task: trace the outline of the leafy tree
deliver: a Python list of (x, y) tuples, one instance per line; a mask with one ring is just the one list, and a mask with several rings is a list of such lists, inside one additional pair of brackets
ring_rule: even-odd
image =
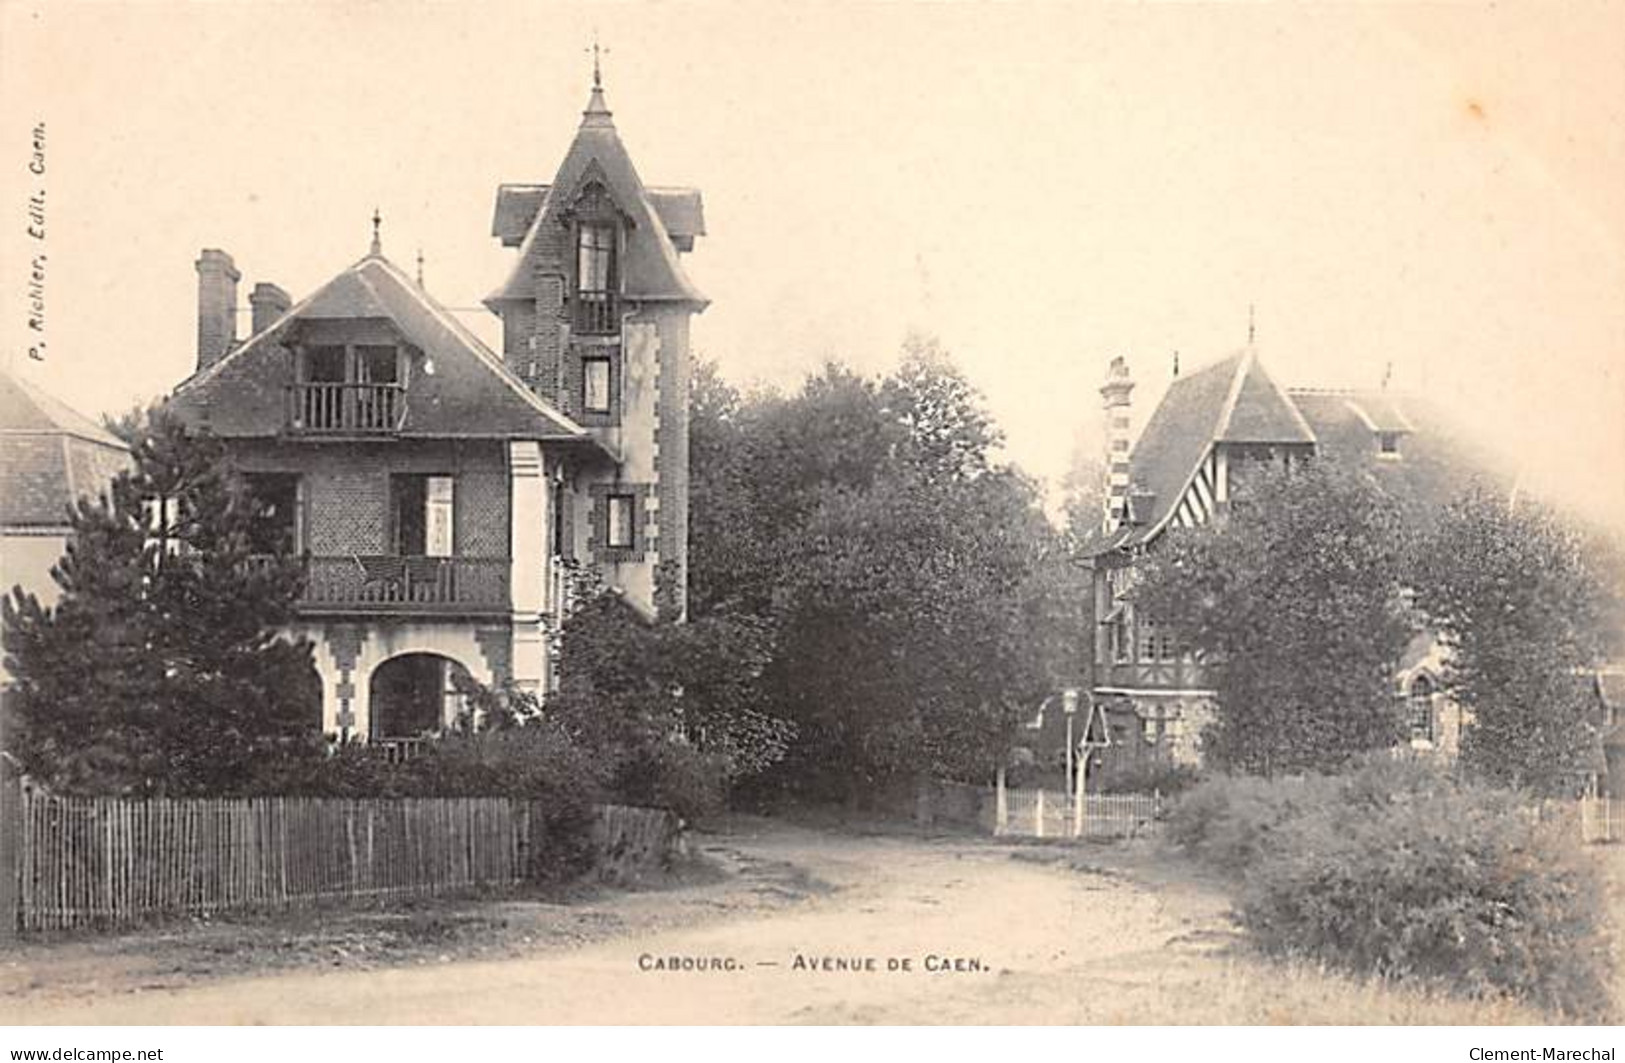
[(1392, 746), (1402, 738), (1399, 708), (1391, 690), (1391, 670), (1416, 628), (1403, 603), (1407, 531), (1392, 500), (1362, 471), (1321, 459), (1290, 471), (1262, 466), (1237, 477), (1234, 511), (1229, 518), (1197, 529), (1175, 529), (1152, 549), (1133, 594), (1135, 611), (1169, 626), (1201, 654), (1217, 695), (1217, 719), (1202, 736), (1204, 753), (1222, 766), (1260, 774), (1336, 769), (1355, 753)]
[(62, 591), (57, 604), (44, 608), (33, 595), (15, 588), (4, 607), (6, 663), (13, 676), (16, 729), (9, 746), (30, 773), (63, 790), (96, 793), (226, 794), (250, 787), (255, 772), (279, 759), (312, 755), (319, 745), (315, 675), (308, 643), (285, 641), (275, 631), (290, 620), (302, 577), (296, 559), (255, 557), (250, 550), (251, 531), (261, 512), (218, 441), (161, 418), (135, 444), (136, 469), (119, 476), (100, 500), (75, 506), (67, 552), (51, 573)]
[(1083, 601), (1078, 575), (1042, 513), (1036, 485), (992, 459), (1001, 438), (976, 393), (935, 340), (912, 335), (897, 372), (875, 381), (831, 363), (793, 395), (740, 395), (703, 385), (694, 423), (695, 483), (693, 521), (710, 539), (691, 553), (694, 616), (719, 609), (760, 622), (770, 647), (761, 678), (769, 701), (795, 723), (798, 736), (773, 778), (819, 796), (857, 797), (893, 782), (946, 774), (982, 778), (992, 769), (1019, 713), (1014, 707), (1051, 688), (1076, 657)]
[(1417, 581), (1417, 604), (1442, 631), (1451, 652), (1445, 679), (1452, 696), (1471, 713), (1461, 741), (1464, 765), (1491, 781), (1551, 795), (1571, 794), (1587, 771), (1596, 767), (1596, 737), (1589, 718), (1593, 698), (1590, 674), (1600, 654), (1611, 616), (1607, 582), (1588, 561), (1586, 539), (1549, 510), (1528, 501), (1515, 506), (1486, 491), (1472, 491), (1449, 507), (1423, 546)]
[(1100, 427), (1096, 425), (1081, 431), (1076, 436), (1070, 464), (1060, 483), (1063, 530), (1072, 552), (1081, 554), (1085, 544), (1101, 527), (1105, 495), (1106, 470), (1099, 441)]
[(729, 783), (762, 770), (782, 756), (793, 730), (765, 710), (759, 683), (769, 650), (765, 626), (748, 618), (719, 615), (694, 618), (685, 623), (649, 622), (611, 591), (583, 600), (564, 624), (559, 690), (549, 698), (546, 715), (600, 766), (611, 792), (625, 802), (666, 806), (692, 817), (715, 806)]

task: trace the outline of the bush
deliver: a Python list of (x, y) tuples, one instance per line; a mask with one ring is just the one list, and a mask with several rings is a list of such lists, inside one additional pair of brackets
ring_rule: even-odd
[(544, 720), (502, 730), (449, 734), (424, 746), (414, 758), (392, 763), (379, 748), (356, 744), (341, 746), (330, 755), (261, 776), (254, 785), (258, 793), (318, 797), (369, 798), (437, 797), (508, 797), (532, 802), (532, 841), (526, 877), (536, 881), (558, 881), (589, 871), (595, 858), (591, 838), (594, 804), (604, 799), (604, 781), (595, 763), (559, 728)]
[(1320, 961), (1358, 974), (1421, 979), (1475, 995), (1509, 995), (1576, 1019), (1603, 1020), (1611, 1014), (1612, 957), (1605, 886), (1591, 856), (1582, 849), (1573, 822), (1541, 820), (1518, 795), (1464, 784), (1418, 758), (1368, 757), (1345, 776), (1290, 780), (1220, 779), (1198, 785), (1180, 802), (1169, 826), (1174, 841), (1207, 864), (1242, 878), (1237, 918), (1258, 945), (1269, 952)]
[(723, 808), (726, 795), (725, 766), (721, 756), (704, 752), (687, 743), (674, 741), (649, 746), (624, 765), (615, 782), (614, 793), (617, 801), (638, 806), (667, 809), (688, 822)]
[(1109, 765), (1102, 775), (1099, 789), (1105, 793), (1130, 793), (1175, 795), (1188, 790), (1198, 782), (1198, 771), (1190, 765), (1155, 762), (1138, 762), (1122, 766)]
[(1175, 802), (1167, 823), (1166, 838), (1195, 859), (1226, 874), (1241, 875), (1276, 844), (1276, 836), (1285, 822), (1324, 801), (1332, 784), (1326, 777), (1312, 776), (1267, 780), (1249, 776), (1217, 776), (1198, 783)]

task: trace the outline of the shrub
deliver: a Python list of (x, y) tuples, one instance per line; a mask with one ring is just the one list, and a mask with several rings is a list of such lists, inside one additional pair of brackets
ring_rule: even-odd
[(1199, 784), (1179, 802), (1170, 823), (1170, 838), (1197, 859), (1240, 878), (1237, 917), (1257, 945), (1269, 952), (1318, 961), (1359, 974), (1422, 979), (1475, 995), (1509, 995), (1576, 1019), (1600, 1020), (1610, 1016), (1612, 960), (1606, 891), (1594, 861), (1581, 846), (1573, 823), (1541, 818), (1525, 800), (1512, 793), (1467, 785), (1419, 758), (1373, 756), (1338, 777), (1278, 780), (1218, 779)]
[(1197, 783), (1199, 777), (1195, 768), (1189, 765), (1154, 762), (1138, 762), (1122, 766), (1110, 765), (1102, 774), (1100, 790), (1107, 793), (1133, 793), (1174, 795), (1186, 791)]
[(1331, 784), (1325, 777), (1313, 776), (1268, 780), (1247, 776), (1217, 776), (1198, 783), (1179, 798), (1171, 811), (1166, 832), (1167, 839), (1204, 864), (1230, 875), (1241, 875), (1275, 844), (1275, 838), (1284, 823), (1324, 800)]
[(341, 746), (329, 755), (264, 775), (255, 781), (259, 793), (319, 797), (370, 798), (433, 797), (508, 797), (530, 801), (533, 819), (527, 878), (538, 881), (558, 881), (590, 870), (595, 856), (591, 838), (594, 804), (605, 799), (602, 771), (560, 728), (543, 719), (501, 730), (449, 734), (423, 747), (416, 757), (392, 763), (379, 748), (356, 744)]
[(1518, 797), (1494, 790), (1442, 788), (1431, 792), (1400, 793), (1380, 808), (1335, 801), (1283, 825), (1274, 845), (1247, 874), (1238, 911), (1241, 923), (1266, 950), (1314, 957), (1357, 972), (1440, 981), (1475, 994), (1509, 994), (1577, 1018), (1599, 1019), (1609, 1012), (1611, 963), (1603, 883), (1588, 855), (1580, 851), (1573, 826), (1534, 820)]

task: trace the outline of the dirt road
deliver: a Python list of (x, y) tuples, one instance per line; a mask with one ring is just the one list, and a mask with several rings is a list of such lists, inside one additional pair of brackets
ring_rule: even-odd
[(37, 978), (0, 997), (6, 1021), (24, 1023), (470, 1023), (539, 1024), (746, 1023), (1497, 1022), (1529, 1017), (1347, 982), (1315, 972), (1290, 971), (1236, 954), (1219, 891), (1165, 872), (1167, 866), (1134, 850), (1042, 848), (983, 840), (848, 836), (753, 822), (700, 840), (701, 848), (730, 872), (717, 881), (670, 891), (620, 895), (598, 906), (599, 932), (552, 939), (540, 934), (514, 957), (488, 960), (450, 955), (413, 966), (180, 979), (148, 986), (111, 982), (65, 991)]

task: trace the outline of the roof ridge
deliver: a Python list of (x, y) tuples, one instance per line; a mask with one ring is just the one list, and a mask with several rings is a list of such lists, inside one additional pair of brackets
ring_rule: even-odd
[(1228, 427), (1247, 375), (1247, 371), (1256, 359), (1256, 354), (1249, 346), (1238, 353), (1236, 366), (1227, 394), (1209, 438), (1210, 442), (1223, 438)]
[(207, 366), (197, 370), (173, 389), (171, 396), (179, 395), (183, 391), (195, 385), (204, 383), (216, 376), (226, 364), (234, 360), (247, 351), (258, 346), (265, 338), (274, 334), (289, 320), (293, 318), (342, 277), (358, 270), (374, 256), (368, 255), (339, 271), (312, 291), (303, 299), (293, 305), (271, 325), (250, 337)]
[(11, 382), (49, 427), (38, 429), (0, 429), (7, 434), (17, 433), (52, 434), (68, 436), (99, 445), (129, 450), (129, 446), (105, 427), (51, 393), (9, 370), (0, 369), (0, 376)]
[(471, 352), (536, 409), (558, 422), (574, 435), (586, 435), (586, 429), (536, 394), (476, 335), (454, 317), (425, 290), (412, 283), (394, 262), (380, 256), (380, 263), (395, 274), (402, 285), (427, 308), (433, 313), (435, 317), (469, 347)]

